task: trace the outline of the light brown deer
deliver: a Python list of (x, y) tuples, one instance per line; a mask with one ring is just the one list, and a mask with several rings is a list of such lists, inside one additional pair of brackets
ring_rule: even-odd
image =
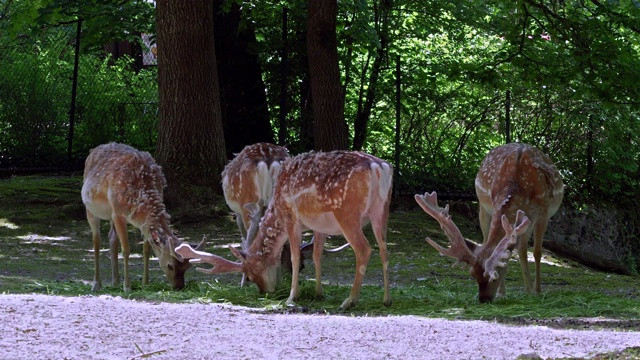
[(370, 222), (378, 245), (383, 266), (384, 294), (383, 303), (388, 306), (392, 304), (389, 289), (386, 237), (393, 171), (388, 163), (373, 156), (359, 152), (335, 151), (305, 153), (285, 161), (275, 187), (274, 194), (262, 219), (254, 242), (246, 253), (230, 248), (240, 262), (231, 262), (221, 257), (192, 249), (187, 245), (179, 246), (175, 251), (195, 263), (207, 262), (215, 266), (211, 269), (197, 269), (207, 273), (242, 272), (257, 285), (261, 292), (274, 292), (277, 279), (277, 271), (283, 246), (289, 240), (291, 247), (292, 279), (291, 291), (287, 303), (291, 305), (298, 296), (298, 284), (301, 236), (304, 229), (314, 230), (313, 257), (316, 274), (316, 296), (322, 297), (321, 262), (326, 236), (330, 234), (343, 234), (354, 251), (356, 259), (356, 276), (349, 296), (341, 305), (342, 310), (356, 305), (359, 299), (361, 286), (372, 250), (362, 230), (363, 226)]
[[(92, 291), (101, 290), (101, 279), (99, 271), (100, 243), (100, 220), (108, 220), (111, 224), (109, 235), (113, 285), (119, 285), (118, 262), (118, 238), (122, 249), (124, 264), (124, 292), (131, 292), (131, 285), (128, 268), (130, 252), (127, 229), (127, 222), (139, 229), (143, 236), (143, 255), (144, 261), (143, 284), (148, 284), (149, 258), (151, 248), (159, 260), (161, 268), (170, 282), (174, 290), (181, 289), (185, 286), (184, 273), (192, 265), (173, 250), (182, 243), (174, 234), (169, 224), (170, 217), (163, 203), (163, 190), (166, 185), (166, 181), (160, 167), (155, 162), (149, 153), (137, 150), (127, 145), (115, 143), (109, 143), (98, 146), (91, 151), (85, 162), (84, 181), (81, 193), (86, 209), (87, 220), (91, 228), (94, 248), (95, 271)], [(202, 242), (197, 248), (201, 248), (205, 244)]]
[[(470, 273), (479, 285), (479, 302), (491, 302), (495, 296), (505, 295), (505, 279), (507, 271), (507, 262), (511, 255), (511, 251), (517, 246), (526, 292), (541, 293), (540, 261), (542, 252), (542, 241), (549, 220), (559, 208), (563, 197), (564, 187), (561, 175), (552, 161), (541, 151), (529, 145), (521, 143), (510, 143), (491, 150), (484, 159), (475, 180), (475, 187), (479, 202), (479, 218), (484, 240), (481, 246), (465, 240), (448, 213), (448, 204), (444, 209), (437, 206), (437, 194), (414, 195), (417, 203), (430, 215), (438, 221), (450, 240), (452, 246), (446, 250), (430, 239), (426, 240), (442, 254), (457, 259), (457, 263), (470, 266)], [(529, 271), (527, 254), (529, 237), (534, 236), (534, 254), (536, 272), (534, 289)]]
[(289, 156), (287, 148), (268, 143), (257, 143), (252, 145), (248, 145), (229, 162), (222, 173), (222, 185), (224, 197), (229, 208), (235, 213), (238, 226), (243, 238), (242, 251), (248, 251), (252, 239), (246, 235), (251, 224), (249, 210), (244, 205), (250, 203), (256, 204), (260, 216), (265, 205), (269, 203), (273, 193), (273, 188), (281, 169), (281, 163)]
[[(281, 146), (263, 142), (245, 146), (227, 165), (222, 174), (222, 184), (224, 196), (227, 204), (235, 214), (237, 223), (242, 236), (242, 251), (247, 252), (257, 232), (259, 222), (264, 210), (265, 205), (269, 203), (273, 193), (273, 188), (280, 172), (282, 164), (289, 156), (287, 149)], [(289, 243), (284, 245), (281, 261), (282, 270), (291, 271)], [(312, 243), (301, 243), (301, 259), (300, 270), (304, 267), (304, 258), (308, 256), (311, 250)], [(349, 246), (347, 244), (332, 250), (324, 249), (325, 254), (338, 252)], [(244, 286), (246, 275), (243, 273), (241, 285)]]

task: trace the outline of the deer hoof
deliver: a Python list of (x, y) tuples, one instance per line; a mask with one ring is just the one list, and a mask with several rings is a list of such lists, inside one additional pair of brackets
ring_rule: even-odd
[(355, 299), (348, 298), (341, 304), (340, 309), (345, 310), (347, 310), (353, 307), (357, 304), (357, 300)]

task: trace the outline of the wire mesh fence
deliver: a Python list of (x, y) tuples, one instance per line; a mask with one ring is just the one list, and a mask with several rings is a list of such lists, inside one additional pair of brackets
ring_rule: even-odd
[[(51, 27), (36, 36), (31, 35), (14, 38), (0, 36), (0, 168), (69, 167), (79, 167), (90, 149), (99, 144), (110, 141), (125, 142), (142, 149), (153, 150), (157, 136), (158, 106), (157, 74), (150, 42), (130, 43), (116, 44), (117, 51), (113, 51), (114, 46), (103, 47), (109, 51), (81, 52), (76, 60), (77, 23), (66, 26)], [(74, 77), (74, 69), (77, 65), (77, 77)]]

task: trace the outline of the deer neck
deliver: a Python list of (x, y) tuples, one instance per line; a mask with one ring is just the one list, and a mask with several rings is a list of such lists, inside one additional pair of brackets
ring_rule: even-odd
[(250, 255), (263, 257), (270, 263), (279, 263), (282, 250), (288, 238), (284, 222), (274, 209), (274, 207), (270, 205), (260, 223), (258, 232), (249, 250)]
[(147, 190), (136, 194), (135, 198), (132, 198), (124, 203), (128, 204), (128, 211), (119, 211), (114, 209), (117, 213), (126, 214), (128, 219), (131, 224), (139, 228), (143, 231), (149, 231), (149, 228), (160, 227), (162, 223), (168, 223), (169, 219), (169, 215), (165, 212), (165, 207), (162, 200), (162, 195), (156, 191), (151, 190)]

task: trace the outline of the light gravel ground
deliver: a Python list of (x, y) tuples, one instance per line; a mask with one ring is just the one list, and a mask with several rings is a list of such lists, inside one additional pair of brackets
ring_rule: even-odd
[(596, 354), (640, 346), (640, 332), (565, 330), (552, 329), (545, 326), (511, 326), (483, 321), (453, 321), (412, 316), (370, 317), (262, 313), (249, 309), (218, 304), (179, 304), (138, 302), (107, 296), (64, 297), (41, 295), (0, 295), (0, 359), (299, 359), (514, 359), (522, 354), (544, 358), (590, 357)]

